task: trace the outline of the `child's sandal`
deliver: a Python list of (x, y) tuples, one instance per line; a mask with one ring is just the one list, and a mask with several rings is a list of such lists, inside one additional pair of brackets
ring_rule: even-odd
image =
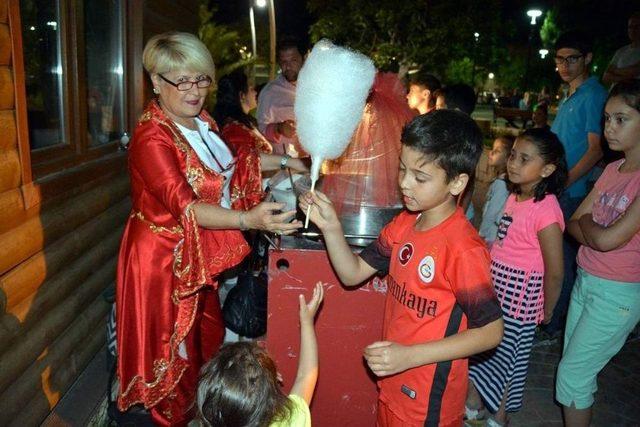
[(484, 409), (474, 409), (470, 408), (465, 405), (465, 412), (464, 419), (469, 420), (484, 420), (486, 413)]

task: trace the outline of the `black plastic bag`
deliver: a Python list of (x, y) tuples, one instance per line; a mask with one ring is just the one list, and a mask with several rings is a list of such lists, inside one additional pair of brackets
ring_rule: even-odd
[(251, 338), (256, 338), (266, 334), (267, 312), (267, 275), (263, 272), (255, 276), (249, 271), (239, 274), (236, 285), (230, 290), (226, 297), (223, 308), (223, 317), (226, 327), (241, 336)]

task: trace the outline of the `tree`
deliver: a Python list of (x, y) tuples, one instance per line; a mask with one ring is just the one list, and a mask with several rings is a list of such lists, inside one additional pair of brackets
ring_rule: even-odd
[(247, 46), (250, 45), (240, 34), (237, 30), (233, 30), (229, 26), (216, 23), (213, 18), (217, 10), (217, 6), (209, 7), (206, 1), (200, 5), (199, 14), (200, 20), (199, 37), (208, 48), (216, 65), (216, 79), (228, 74), (237, 69), (245, 67), (253, 63), (255, 59)]
[[(498, 45), (499, 33), (504, 26), (500, 21), (500, 0), (487, 0), (481, 3), (473, 0), (465, 0), (454, 2), (443, 0), (395, 0), (391, 2), (384, 0), (308, 0), (308, 9), (318, 20), (311, 26), (310, 35), (313, 43), (325, 37), (339, 44), (348, 46), (371, 57), (378, 68), (384, 70), (420, 68), (451, 81), (471, 82), (473, 76), (479, 81), (482, 74), (498, 62), (498, 55), (503, 52)], [(476, 39), (474, 35), (475, 31), (481, 35)]]

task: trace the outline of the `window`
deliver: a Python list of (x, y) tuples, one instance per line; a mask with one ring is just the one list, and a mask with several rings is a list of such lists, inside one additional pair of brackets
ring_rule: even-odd
[(32, 149), (42, 148), (63, 143), (64, 139), (63, 88), (63, 79), (62, 50), (59, 24), (60, 20), (60, 10), (57, 2), (35, 1), (24, 1), (22, 5), (22, 16), (25, 76), (28, 111), (29, 133), (30, 144)]
[(20, 9), (22, 28), (28, 126), (33, 170), (36, 177), (40, 176), (115, 152), (117, 148), (117, 143), (127, 128), (125, 105), (126, 94), (124, 80), (125, 50), (124, 0), (21, 0)]
[(84, 12), (87, 95), (88, 128), (91, 145), (103, 144), (120, 138), (124, 132), (123, 69), (123, 38), (122, 7), (118, 1), (108, 0), (91, 0), (86, 3)]

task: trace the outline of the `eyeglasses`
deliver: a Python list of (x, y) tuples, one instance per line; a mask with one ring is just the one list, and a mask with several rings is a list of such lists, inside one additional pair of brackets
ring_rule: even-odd
[(555, 56), (554, 59), (555, 64), (558, 65), (567, 64), (572, 65), (577, 63), (584, 55), (580, 54), (581, 55), (570, 55), (565, 57), (561, 56)]
[(199, 88), (207, 88), (212, 85), (212, 80), (209, 76), (205, 76), (205, 77), (195, 81), (184, 81), (177, 83), (172, 82), (160, 74), (158, 74), (162, 80), (177, 88), (178, 91), (187, 91), (191, 89), (195, 84)]

